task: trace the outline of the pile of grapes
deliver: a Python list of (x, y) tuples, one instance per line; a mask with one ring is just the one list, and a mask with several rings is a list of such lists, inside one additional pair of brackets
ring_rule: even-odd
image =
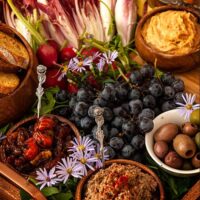
[(130, 74), (130, 84), (123, 82), (117, 81), (114, 83), (106, 83), (103, 87), (101, 91), (96, 91), (88, 87), (84, 87), (79, 89), (77, 94), (69, 97), (66, 92), (65, 91), (61, 91), (56, 95), (57, 101), (64, 101), (69, 98), (69, 102), (67, 106), (61, 109), (56, 110), (56, 114), (62, 115), (68, 118), (73, 122), (74, 122), (84, 135), (88, 135), (93, 139), (95, 139), (96, 131), (97, 127), (94, 119), (93, 112), (97, 106), (104, 108), (104, 115), (105, 123), (103, 127), (105, 138), (105, 144), (107, 147), (111, 158), (127, 158), (141, 162), (142, 161), (144, 146), (144, 135), (153, 129), (153, 119), (159, 114), (168, 110), (174, 109), (176, 106), (175, 102), (183, 102), (182, 95), (184, 88), (184, 83), (181, 79), (176, 79), (172, 74), (168, 73), (163, 74), (160, 78), (156, 77), (154, 68), (146, 64), (144, 67), (135, 71)]

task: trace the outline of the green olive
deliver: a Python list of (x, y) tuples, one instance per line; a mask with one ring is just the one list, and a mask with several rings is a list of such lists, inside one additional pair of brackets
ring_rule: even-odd
[(190, 122), (200, 126), (200, 109), (197, 109), (193, 111), (190, 116)]
[(198, 132), (195, 136), (195, 142), (198, 148), (200, 149), (200, 132)]

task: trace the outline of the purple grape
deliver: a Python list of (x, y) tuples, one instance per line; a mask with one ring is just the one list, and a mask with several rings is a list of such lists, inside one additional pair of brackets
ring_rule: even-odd
[(123, 139), (119, 137), (114, 137), (110, 139), (109, 144), (111, 147), (117, 150), (119, 150), (123, 147), (124, 143)]
[(144, 134), (151, 131), (153, 128), (154, 127), (153, 120), (148, 118), (142, 118), (139, 122), (139, 128), (142, 134), (143, 133)]
[(136, 135), (132, 138), (131, 143), (131, 144), (134, 148), (138, 150), (143, 149), (145, 145), (145, 141), (144, 136), (140, 135), (142, 134), (137, 134), (139, 135)]
[(156, 100), (154, 96), (150, 95), (147, 95), (143, 97), (143, 103), (144, 107), (151, 108), (155, 108), (156, 104)]
[(142, 101), (138, 99), (137, 100), (133, 100), (129, 102), (130, 112), (132, 115), (137, 116), (141, 111), (143, 107)]
[(121, 151), (121, 155), (125, 158), (129, 158), (130, 157), (133, 152), (134, 154), (134, 148), (130, 145), (127, 144), (126, 146), (125, 144)]

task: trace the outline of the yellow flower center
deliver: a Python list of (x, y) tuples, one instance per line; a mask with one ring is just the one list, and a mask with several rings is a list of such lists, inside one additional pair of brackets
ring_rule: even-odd
[(81, 67), (83, 66), (83, 62), (81, 61), (79, 62), (78, 62), (77, 66), (80, 67)]
[(66, 65), (67, 66), (63, 66), (62, 71), (66, 73), (68, 70), (68, 66)]
[(78, 148), (79, 151), (81, 151), (85, 150), (85, 146), (83, 145), (79, 145)]
[(187, 104), (186, 107), (187, 110), (192, 110), (192, 104)]
[(83, 158), (82, 159), (81, 157), (80, 162), (83, 164), (87, 163), (87, 159)]
[(95, 153), (95, 157), (98, 159), (101, 159), (101, 155), (97, 153), (96, 155)]
[(69, 168), (66, 170), (68, 174), (71, 174), (72, 172), (72, 168)]

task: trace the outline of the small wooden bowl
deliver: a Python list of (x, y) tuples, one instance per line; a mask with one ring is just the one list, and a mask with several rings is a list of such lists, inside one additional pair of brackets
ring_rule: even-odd
[[(139, 168), (144, 172), (152, 176), (156, 181), (158, 185), (157, 187), (158, 187), (159, 196), (159, 200), (164, 200), (165, 198), (164, 189), (160, 180), (156, 174), (154, 172), (144, 165), (134, 161), (122, 159), (116, 159), (114, 160), (110, 160), (105, 162), (105, 167), (107, 167), (114, 163), (126, 165), (131, 165), (135, 166)], [(91, 176), (98, 172), (98, 170), (94, 171), (89, 171), (87, 176), (83, 177), (79, 182), (76, 191), (75, 196), (75, 200), (82, 200), (82, 196), (84, 191), (84, 188), (86, 185)]]
[[(20, 175), (12, 166), (8, 165), (6, 165), (0, 161), (0, 182), (3, 182), (0, 185), (0, 200), (2, 196), (4, 200), (20, 200), (19, 193), (19, 188), (21, 188), (31, 195), (31, 197), (35, 200), (46, 200), (46, 199), (40, 191), (32, 184), (27, 181), (24, 177), (28, 177), (30, 175), (28, 174), (22, 174)], [(54, 115), (48, 115), (56, 118), (61, 122), (66, 124), (71, 128), (73, 132), (75, 137), (79, 139), (80, 138), (80, 134), (78, 130), (74, 124), (68, 120), (60, 116)], [(13, 126), (8, 130), (7, 134), (13, 132), (20, 127), (22, 127), (28, 123), (29, 123), (36, 120), (38, 116), (32, 116), (20, 121)], [(1, 185), (3, 184), (4, 191), (1, 191)], [(36, 174), (31, 174), (32, 177)], [(0, 152), (1, 150), (1, 145), (0, 147)], [(4, 179), (6, 177), (7, 181)], [(13, 191), (15, 195), (11, 195), (13, 194)], [(1, 156), (0, 159), (1, 161)]]
[(173, 6), (172, 5), (168, 6), (162, 6), (154, 9), (142, 18), (139, 22), (136, 30), (135, 39), (136, 48), (143, 59), (150, 63), (154, 64), (156, 62), (157, 67), (165, 71), (176, 71), (180, 72), (187, 71), (200, 65), (200, 49), (197, 49), (192, 51), (188, 54), (182, 55), (177, 55), (167, 54), (163, 53), (148, 45), (145, 41), (142, 35), (142, 30), (143, 26), (148, 19), (157, 14), (165, 11), (172, 10), (182, 10), (190, 12), (194, 15), (200, 20), (200, 14), (197, 10), (190, 7), (177, 6)]
[(21, 117), (33, 103), (35, 98), (35, 93), (37, 85), (37, 75), (36, 71), (37, 61), (36, 57), (32, 49), (28, 43), (22, 35), (20, 34), (14, 29), (4, 24), (0, 24), (0, 31), (1, 31), (12, 36), (17, 38), (26, 48), (28, 52), (30, 59), (29, 67), (28, 68), (25, 76), (21, 82), (19, 87), (12, 93), (3, 97), (0, 98), (0, 126), (7, 123), (17, 119)]
[[(78, 139), (80, 138), (80, 134), (78, 130), (74, 124), (67, 119), (63, 117), (56, 115), (48, 114), (50, 115), (46, 115), (46, 116), (53, 117), (57, 119), (62, 123), (63, 123), (69, 126), (73, 132), (74, 136)], [(38, 116), (33, 116), (29, 117), (25, 119), (20, 121), (10, 128), (6, 134), (10, 134), (17, 130), (19, 127), (23, 127), (32, 122), (36, 121), (37, 117)], [(3, 153), (3, 150), (1, 144), (0, 146), (0, 161), (3, 162), (4, 162), (5, 153)], [(24, 177), (27, 177), (31, 175), (31, 176), (35, 176), (35, 172), (31, 172), (30, 174), (21, 173)], [(6, 164), (14, 170), (19, 173), (20, 173), (11, 166), (7, 163), (4, 164)], [(8, 174), (7, 176), (9, 176)]]

